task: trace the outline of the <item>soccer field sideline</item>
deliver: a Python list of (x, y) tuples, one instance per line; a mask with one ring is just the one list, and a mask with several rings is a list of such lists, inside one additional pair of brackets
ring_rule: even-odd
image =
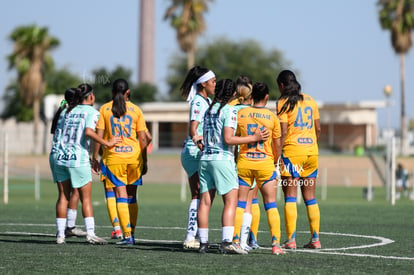
[[(377, 258), (397, 260), (403, 260), (414, 261), (414, 257), (410, 257), (388, 256), (372, 254), (338, 252), (354, 249), (372, 248), (373, 247), (384, 246), (393, 243), (394, 241), (386, 237), (363, 235), (343, 233), (333, 232), (320, 232), (320, 235), (330, 235), (357, 238), (365, 238), (380, 241), (372, 244), (356, 246), (332, 248), (323, 248), (319, 250), (302, 249), (290, 250), (284, 250), (285, 254), (294, 253), (306, 253), (325, 254), (354, 257), (362, 257)], [(55, 236), (54, 234), (30, 232), (26, 231), (22, 232), (12, 231), (0, 231), (0, 235), (21, 236), (35, 236), (50, 237), (54, 239), (50, 242), (54, 242)], [(0, 223), (0, 227), (12, 226), (31, 227), (55, 227), (55, 224), (45, 224), (23, 223)], [(136, 239), (137, 243), (144, 243), (148, 242), (161, 244), (166, 243), (180, 244), (183, 242), (179, 240), (160, 240), (140, 239)], [(160, 230), (185, 230), (185, 227), (161, 227), (141, 226), (137, 226), (137, 229)], [(260, 249), (267, 250), (271, 250), (271, 247), (261, 246)], [(98, 228), (113, 228), (110, 226), (95, 226)], [(310, 232), (304, 231), (298, 231), (299, 234), (307, 234)], [(211, 243), (210, 245), (217, 248), (219, 244)], [(213, 231), (219, 231), (222, 229), (209, 229)], [(103, 239), (110, 239), (109, 236)], [(263, 233), (264, 231), (259, 231)]]

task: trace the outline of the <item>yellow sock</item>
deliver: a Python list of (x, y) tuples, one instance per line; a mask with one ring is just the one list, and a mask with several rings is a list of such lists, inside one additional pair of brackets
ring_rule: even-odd
[(115, 194), (113, 191), (109, 191), (105, 190), (106, 201), (108, 214), (109, 217), (113, 227), (121, 225), (119, 223), (119, 221), (117, 212), (117, 208)]
[(131, 230), (131, 234), (134, 235), (138, 217), (138, 206), (136, 197), (133, 197), (128, 199), (128, 203), (130, 219)]
[(285, 212), (284, 218), (285, 222), (285, 228), (288, 240), (293, 239), (295, 239), (296, 235), (296, 229), (297, 213), (297, 209), (296, 198), (294, 197), (286, 197), (285, 200), (284, 212)]
[(124, 235), (125, 238), (129, 238), (131, 235), (131, 229), (129, 213), (128, 204), (128, 199), (126, 198), (117, 198), (116, 201), (118, 213), (118, 215), (121, 227), (123, 231)]
[(239, 243), (240, 241), (240, 237), (241, 229), (243, 221), (243, 217), (246, 206), (246, 201), (238, 201), (238, 202), (235, 215), (234, 228), (233, 241)]
[(255, 197), (252, 201), (252, 220), (250, 230), (251, 230), (250, 239), (251, 240), (253, 240), (257, 242), (257, 236), (259, 228), (260, 220), (260, 207), (258, 203), (258, 199), (256, 198)]
[(312, 200), (305, 201), (305, 206), (306, 204), (308, 218), (310, 229), (311, 234), (313, 239), (319, 239), (320, 218), (320, 212), (316, 199), (312, 199)]
[(279, 244), (280, 242), (281, 231), (280, 226), (280, 217), (276, 202), (270, 202), (263, 205), (266, 211), (268, 223), (272, 240), (272, 244)]

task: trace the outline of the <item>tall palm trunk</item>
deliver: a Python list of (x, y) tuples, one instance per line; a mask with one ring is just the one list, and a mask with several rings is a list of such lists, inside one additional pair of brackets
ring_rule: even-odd
[(192, 50), (187, 52), (187, 69), (189, 70), (194, 66), (195, 60), (195, 52)]
[(400, 105), (401, 103), (401, 122), (400, 120), (401, 126), (401, 136), (400, 153), (403, 155), (407, 155), (406, 136), (407, 131), (406, 126), (406, 122), (405, 101), (405, 54), (401, 52), (400, 57), (400, 70), (401, 100)]

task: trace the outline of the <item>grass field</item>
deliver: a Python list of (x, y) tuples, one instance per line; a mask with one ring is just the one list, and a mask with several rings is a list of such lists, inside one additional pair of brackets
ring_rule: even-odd
[[(414, 201), (403, 198), (393, 207), (385, 199), (385, 191), (380, 188), (374, 189), (374, 201), (368, 202), (362, 198), (362, 188), (350, 187), (328, 187), (328, 197), (326, 201), (319, 200), (321, 215), (321, 241), (323, 248), (320, 252), (301, 249), (278, 256), (271, 255), (270, 240), (265, 214), (262, 210), (260, 230), (258, 238), (262, 248), (247, 255), (220, 255), (213, 249), (210, 254), (201, 255), (194, 251), (186, 251), (181, 248), (185, 232), (188, 202), (180, 202), (180, 185), (145, 183), (139, 191), (139, 219), (136, 233), (137, 245), (132, 247), (119, 247), (112, 239), (107, 246), (94, 246), (85, 243), (84, 239), (73, 238), (68, 240), (66, 245), (55, 245), (55, 205), (57, 190), (53, 183), (42, 180), (40, 201), (34, 200), (34, 191), (25, 180), (11, 180), (10, 185), (9, 205), (0, 204), (0, 274), (159, 274), (327, 274), (412, 274), (414, 267), (414, 251), (412, 244), (414, 229)], [(104, 203), (104, 197), (102, 185), (94, 182), (93, 192), (94, 208), (98, 236), (109, 238), (111, 230)], [(210, 242), (217, 243), (221, 240), (220, 217), (222, 206), (221, 198), (217, 197), (210, 215)], [(305, 206), (301, 203), (298, 208), (298, 229), (297, 239), (298, 245), (307, 242), (309, 237)], [(278, 201), (282, 221), (283, 217), (283, 201)], [(79, 211), (77, 224), (83, 226), (83, 220)], [(282, 242), (285, 238), (283, 222), (282, 222)]]

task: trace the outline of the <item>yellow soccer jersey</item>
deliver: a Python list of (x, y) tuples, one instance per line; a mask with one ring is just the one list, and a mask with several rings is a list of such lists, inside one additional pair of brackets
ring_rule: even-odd
[(240, 145), (237, 163), (237, 168), (247, 168), (253, 170), (260, 170), (269, 169), (274, 170), (274, 158), (272, 144), (274, 138), (280, 138), (281, 134), (280, 124), (276, 115), (268, 109), (264, 107), (248, 107), (238, 111), (238, 122), (236, 135), (241, 136), (245, 136), (254, 134), (258, 126), (259, 128), (266, 127), (271, 134), (271, 138), (266, 141), (252, 143)]
[(232, 100), (228, 103), (228, 105), (233, 106), (237, 105), (238, 103), (239, 105), (239, 101), (237, 98)]
[[(299, 101), (293, 110), (288, 113), (279, 114), (278, 116), (281, 123), (288, 123), (287, 135), (283, 145), (282, 152), (285, 157), (301, 155), (318, 155), (318, 151), (317, 138), (315, 129), (314, 120), (319, 119), (319, 113), (317, 105), (315, 101), (311, 96), (302, 93), (303, 97), (303, 101)], [(282, 99), (277, 102), (277, 111), (279, 112), (286, 101), (286, 99)]]
[(142, 162), (141, 150), (137, 134), (140, 131), (146, 131), (146, 126), (144, 117), (140, 108), (127, 100), (126, 105), (127, 110), (126, 114), (119, 118), (114, 117), (111, 110), (113, 101), (111, 101), (103, 105), (100, 109), (100, 117), (96, 128), (100, 129), (104, 129), (104, 139), (108, 140), (115, 136), (122, 136), (122, 143), (110, 148), (103, 148), (103, 153), (102, 158), (104, 161), (105, 165), (120, 164), (136, 164)]

